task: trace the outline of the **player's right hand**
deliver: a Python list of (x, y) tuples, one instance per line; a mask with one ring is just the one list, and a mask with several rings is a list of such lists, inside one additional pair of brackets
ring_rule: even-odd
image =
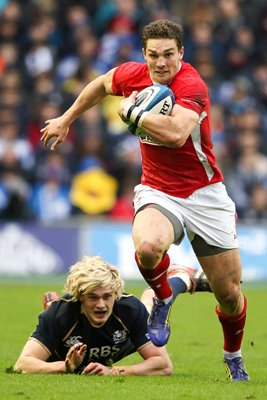
[(139, 92), (135, 91), (128, 97), (123, 99), (120, 103), (119, 110), (118, 108), (118, 113), (122, 120), (127, 123), (127, 112), (130, 107), (134, 105), (135, 105), (135, 100), (138, 93)]
[(77, 343), (71, 347), (67, 353), (65, 361), (66, 373), (71, 373), (75, 371), (75, 369), (79, 367), (83, 360), (86, 352), (87, 346), (86, 344), (81, 343)]
[(68, 134), (69, 130), (69, 125), (65, 120), (63, 116), (60, 116), (60, 117), (45, 121), (46, 126), (39, 131), (42, 133), (41, 140), (47, 148), (51, 139), (56, 138), (56, 140), (52, 143), (51, 148), (51, 150), (56, 150), (56, 149), (66, 138)]

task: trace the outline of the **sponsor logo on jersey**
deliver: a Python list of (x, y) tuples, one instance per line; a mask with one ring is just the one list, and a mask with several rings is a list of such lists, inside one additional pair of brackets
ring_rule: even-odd
[(88, 354), (89, 360), (97, 360), (103, 358), (108, 358), (111, 360), (113, 359), (117, 352), (118, 353), (120, 351), (120, 347), (119, 347), (115, 345), (113, 346), (107, 346), (95, 347), (88, 349)]

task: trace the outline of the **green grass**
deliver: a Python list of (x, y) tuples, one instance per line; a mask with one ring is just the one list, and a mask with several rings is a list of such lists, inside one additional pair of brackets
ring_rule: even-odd
[[(5, 370), (14, 364), (25, 342), (35, 326), (38, 314), (41, 310), (41, 298), (44, 291), (53, 290), (61, 292), (64, 280), (44, 280), (41, 284), (34, 280), (28, 284), (23, 280), (19, 282), (1, 281), (0, 290), (0, 398), (4, 400), (61, 400), (69, 399), (82, 400), (89, 398), (100, 400), (164, 400), (210, 400), (267, 400), (267, 319), (265, 311), (267, 300), (267, 286), (244, 286), (243, 289), (247, 296), (249, 304), (246, 330), (243, 343), (243, 354), (252, 382), (227, 382), (222, 362), (222, 336), (221, 329), (214, 310), (216, 303), (213, 295), (206, 293), (191, 295), (187, 294), (179, 297), (174, 305), (171, 318), (172, 332), (168, 347), (174, 366), (174, 375), (170, 377), (96, 377), (68, 375), (30, 375), (8, 374)], [(125, 289), (139, 296), (144, 285), (140, 284), (129, 285)], [(140, 360), (139, 355), (132, 355), (122, 363), (127, 364)]]

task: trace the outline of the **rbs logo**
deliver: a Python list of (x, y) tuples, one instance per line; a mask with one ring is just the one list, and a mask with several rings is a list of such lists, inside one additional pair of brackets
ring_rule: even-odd
[(96, 359), (101, 358), (112, 357), (121, 349), (117, 346), (115, 345), (113, 346), (103, 346), (99, 348), (90, 348), (89, 353), (89, 359)]

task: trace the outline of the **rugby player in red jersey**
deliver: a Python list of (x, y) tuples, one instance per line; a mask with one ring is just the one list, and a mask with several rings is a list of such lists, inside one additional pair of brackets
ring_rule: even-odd
[[(41, 139), (47, 147), (52, 138), (56, 138), (50, 148), (55, 149), (65, 140), (71, 123), (85, 111), (103, 100), (106, 95), (123, 95), (118, 112), (122, 119), (139, 126), (140, 145), (142, 157), (142, 173), (141, 184), (136, 186), (134, 200), (135, 214), (132, 231), (136, 253), (135, 258), (141, 274), (155, 292), (154, 302), (148, 323), (148, 332), (153, 343), (158, 347), (166, 344), (170, 334), (169, 315), (173, 301), (173, 294), (167, 278), (167, 271), (170, 262), (168, 254), (168, 250), (172, 243), (180, 244), (186, 232), (201, 266), (207, 277), (218, 303), (216, 311), (223, 330), (224, 340), (223, 352), (225, 366), (229, 380), (245, 381), (249, 380), (241, 354), (241, 344), (245, 326), (247, 302), (240, 288), (240, 280), (242, 272), (239, 247), (236, 231), (236, 216), (235, 205), (229, 196), (223, 183), (223, 175), (216, 164), (210, 130), (210, 102), (206, 85), (193, 66), (183, 61), (184, 50), (183, 43), (183, 31), (180, 25), (167, 20), (157, 20), (145, 26), (142, 31), (142, 41), (145, 63), (127, 62), (98, 77), (86, 86), (69, 109), (62, 116), (45, 122)], [(175, 103), (171, 116), (150, 114), (134, 104), (138, 92), (154, 83), (170, 86), (175, 96)]]

